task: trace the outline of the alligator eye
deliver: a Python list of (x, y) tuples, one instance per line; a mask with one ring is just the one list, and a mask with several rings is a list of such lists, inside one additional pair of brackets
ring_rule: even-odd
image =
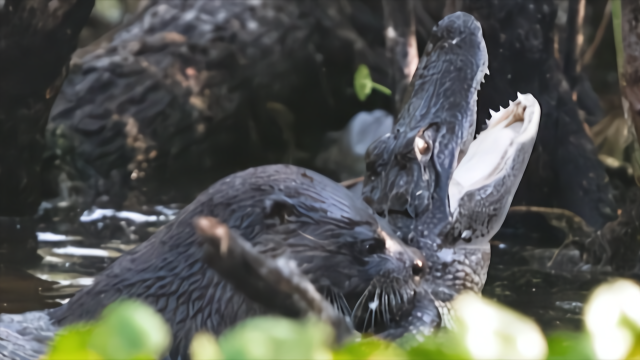
[(415, 138), (414, 147), (417, 152), (421, 155), (423, 155), (427, 152), (429, 148), (429, 144), (420, 136), (419, 136)]
[(420, 130), (417, 134), (414, 140), (414, 150), (416, 158), (420, 161), (423, 157), (427, 157), (427, 161), (431, 155), (432, 151), (432, 143), (430, 139), (427, 135), (429, 135), (424, 132), (433, 126), (431, 125), (425, 129)]
[(421, 133), (419, 133), (416, 137), (414, 141), (414, 149), (416, 158), (420, 161), (423, 157), (429, 157), (431, 152), (431, 145), (423, 138)]

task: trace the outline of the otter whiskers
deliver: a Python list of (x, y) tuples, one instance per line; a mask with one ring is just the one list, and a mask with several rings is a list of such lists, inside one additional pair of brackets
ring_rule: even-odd
[(346, 318), (351, 318), (352, 313), (350, 308), (343, 294), (340, 292), (330, 287), (326, 287), (323, 292), (323, 295), (333, 306), (339, 313), (343, 314)]
[(372, 284), (358, 300), (352, 313), (352, 320), (357, 330), (363, 333), (367, 332), (376, 333), (376, 327), (386, 326), (398, 319), (401, 312), (410, 307), (409, 302), (415, 292), (413, 289), (404, 291), (396, 289), (393, 283), (385, 286), (380, 286), (376, 284)]

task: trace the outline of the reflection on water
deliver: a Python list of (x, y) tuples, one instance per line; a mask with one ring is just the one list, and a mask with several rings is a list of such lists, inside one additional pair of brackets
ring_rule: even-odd
[(557, 248), (549, 247), (549, 234), (546, 241), (541, 241), (539, 234), (516, 235), (504, 228), (492, 241), (492, 257), (488, 277), (483, 292), (484, 296), (495, 299), (534, 318), (545, 331), (560, 330), (579, 330), (582, 326), (582, 307), (591, 291), (599, 284), (613, 277), (620, 276), (640, 279), (638, 273), (614, 273), (607, 267), (596, 269), (582, 263), (578, 250), (568, 248), (556, 254)]
[(35, 310), (54, 308), (68, 301), (77, 291), (93, 283), (94, 276), (107, 267), (123, 253), (135, 247), (172, 219), (179, 210), (178, 206), (169, 207), (159, 206), (142, 210), (145, 212), (117, 211), (109, 209), (90, 209), (74, 219), (73, 214), (61, 214), (55, 206), (44, 206), (43, 209), (53, 211), (40, 217), (42, 220), (37, 233), (39, 245), (38, 253), (43, 259), (37, 267), (26, 270), (0, 265), (0, 313), (19, 313)]

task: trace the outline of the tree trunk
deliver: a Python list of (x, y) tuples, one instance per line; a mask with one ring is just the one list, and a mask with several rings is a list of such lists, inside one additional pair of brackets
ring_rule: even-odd
[(72, 54), (76, 49), (78, 37), (93, 8), (94, 0), (60, 0), (56, 1), (36, 0), (6, 0), (0, 14), (0, 215), (6, 218), (0, 218), (0, 261), (8, 257), (15, 261), (23, 256), (17, 254), (35, 250), (35, 232), (28, 229), (41, 201), (41, 165), (44, 148), (44, 133), (50, 109), (66, 75), (66, 67)]
[[(515, 98), (516, 92), (532, 94), (540, 104), (542, 115), (535, 146), (525, 172), (513, 201), (513, 205), (554, 207), (569, 210), (580, 216), (592, 227), (600, 229), (608, 222), (616, 219), (616, 209), (603, 164), (598, 159), (596, 149), (579, 114), (581, 93), (594, 97), (589, 91), (588, 80), (581, 74), (576, 74), (578, 87), (572, 88), (554, 52), (555, 45), (556, 7), (553, 0), (532, 0), (495, 2), (490, 0), (465, 0), (465, 10), (475, 16), (481, 24), (489, 56), (490, 75), (486, 76), (478, 95), (478, 111), (476, 131), (481, 131), (490, 115), (489, 111), (508, 106), (508, 100)], [(590, 112), (596, 114), (597, 108)], [(573, 55), (571, 62), (576, 63)], [(568, 53), (564, 49), (561, 54)], [(594, 121), (600, 120), (594, 116)]]
[(612, 12), (614, 32), (615, 37), (619, 80), (625, 117), (628, 122), (629, 130), (634, 134), (631, 153), (631, 162), (636, 183), (640, 185), (640, 147), (637, 136), (640, 132), (640, 62), (640, 23), (640, 5), (637, 1), (623, 0), (612, 0)]

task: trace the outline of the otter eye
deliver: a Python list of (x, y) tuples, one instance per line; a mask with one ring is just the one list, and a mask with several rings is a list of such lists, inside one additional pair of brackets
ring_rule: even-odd
[(384, 253), (386, 248), (385, 243), (385, 241), (381, 239), (373, 239), (368, 241), (364, 243), (365, 250), (368, 255), (372, 255)]

